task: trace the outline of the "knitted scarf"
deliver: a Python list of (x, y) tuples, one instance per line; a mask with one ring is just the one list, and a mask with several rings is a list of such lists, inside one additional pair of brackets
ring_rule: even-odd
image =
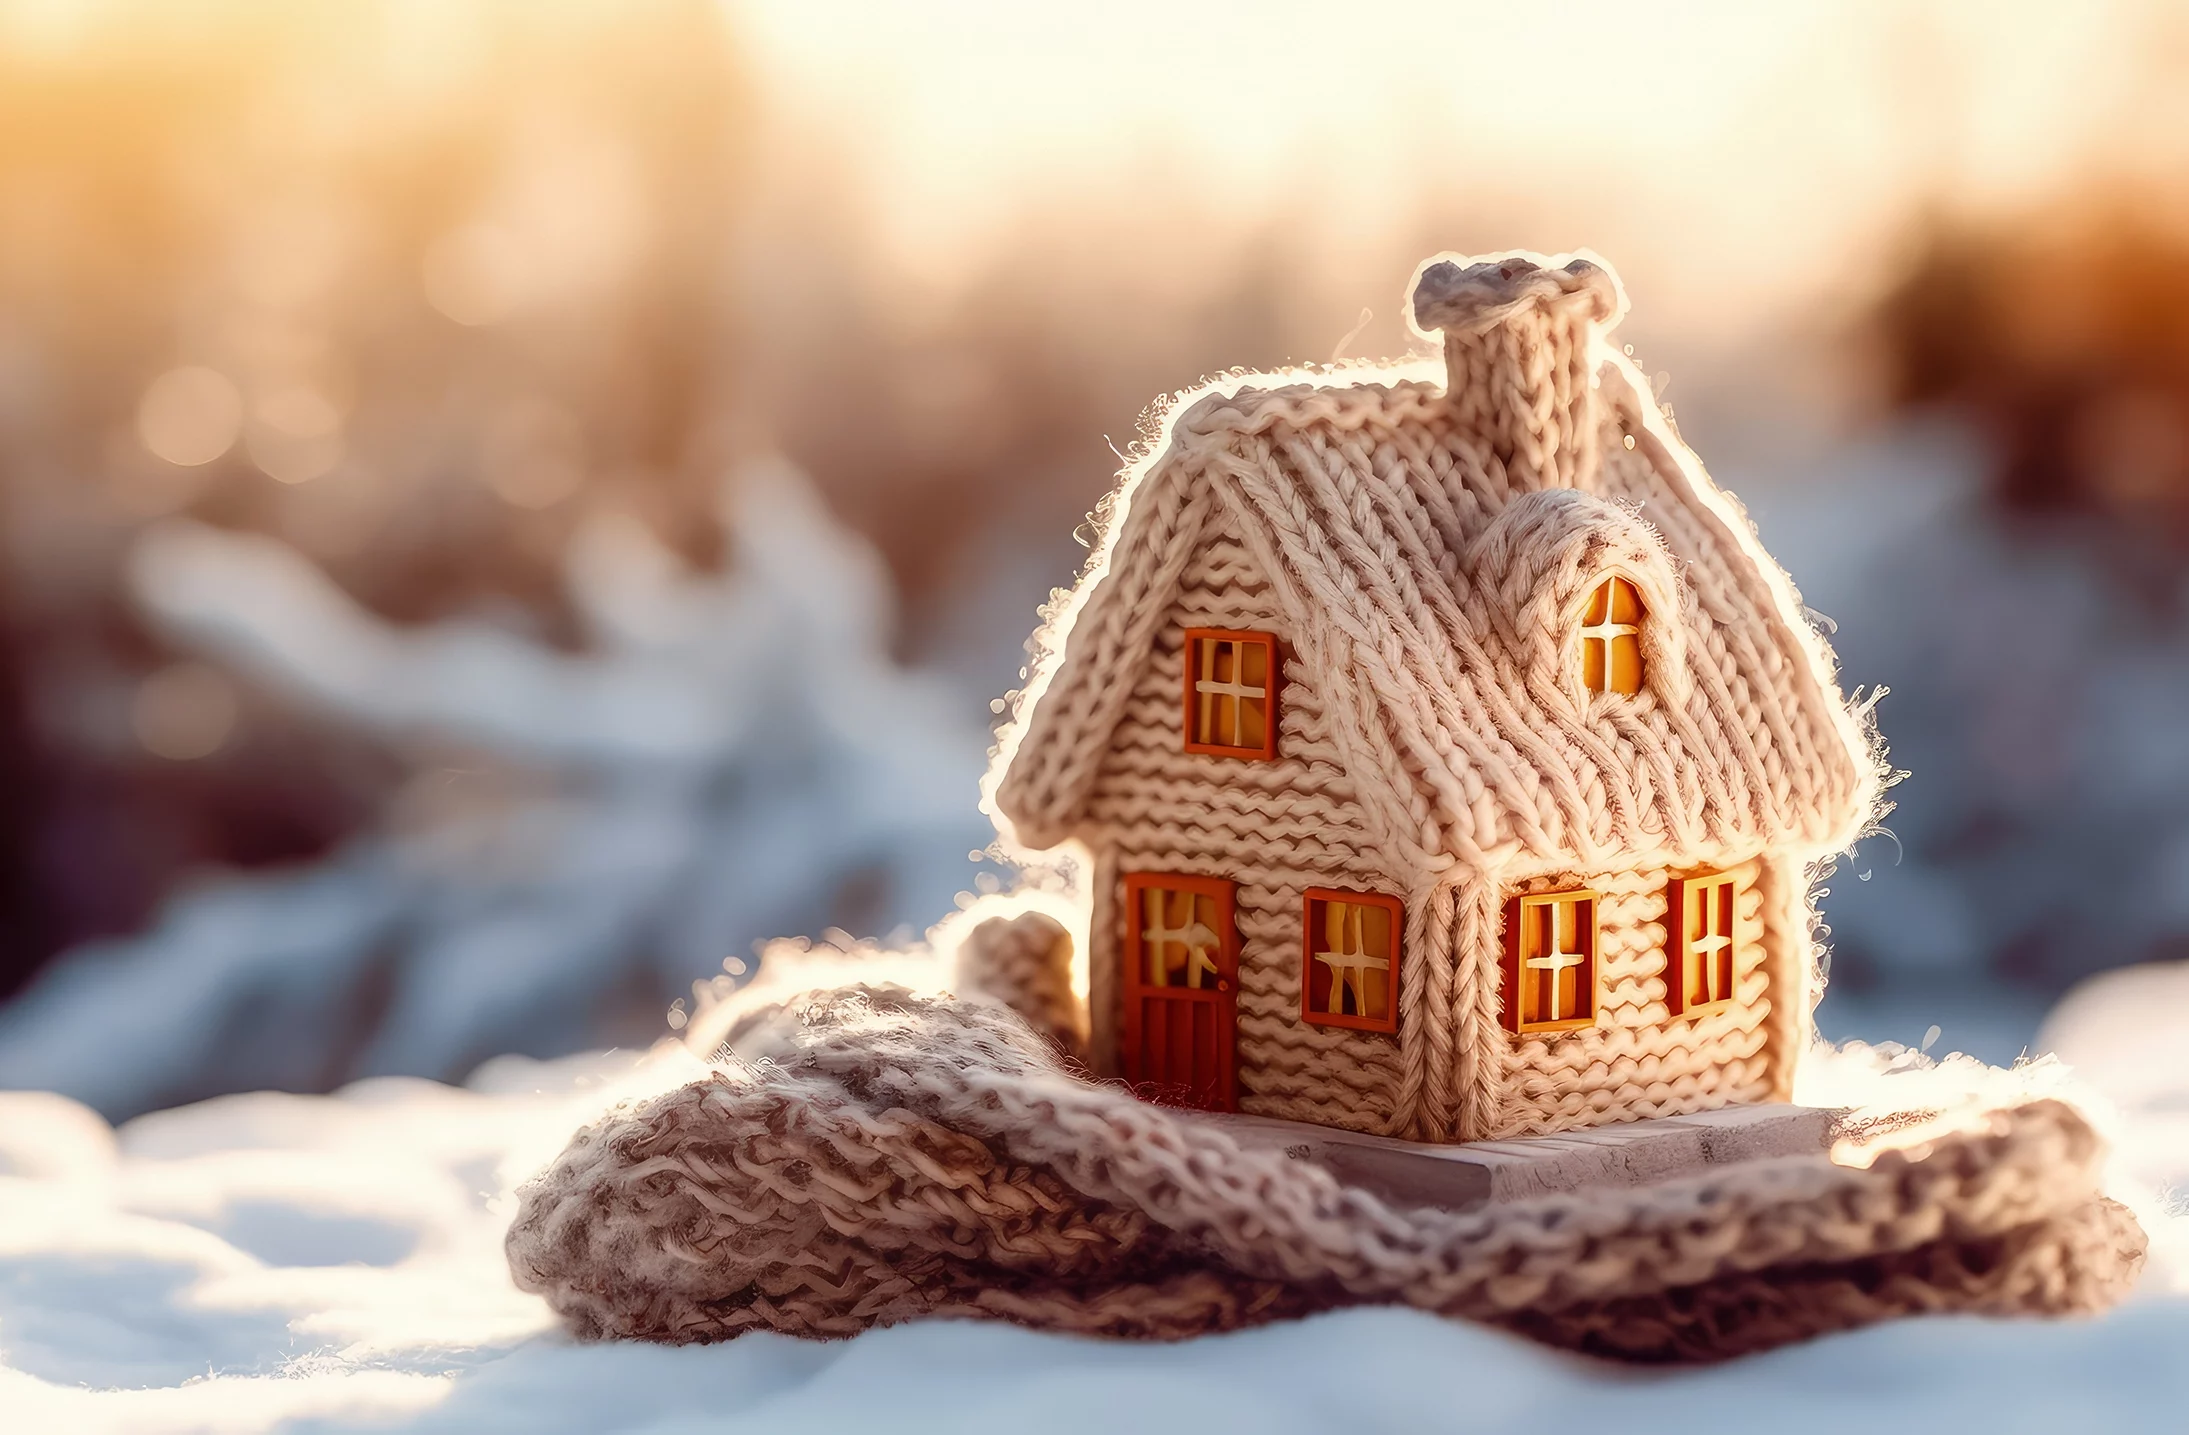
[(1713, 1360), (1915, 1311), (2064, 1314), (2102, 1309), (2123, 1295), (2143, 1262), (2144, 1236), (2129, 1211), (2100, 1194), (2101, 1141), (2076, 1110), (2054, 1099), (1970, 1114), (1862, 1151), (1755, 1161), (1664, 1184), (1498, 1204), (1476, 1210), (1398, 1209), (1278, 1150), (1241, 1145), (1219, 1121), (1144, 1103), (1118, 1085), (1093, 1083), (1007, 1006), (868, 985), (803, 994), (742, 1016), (707, 1078), (610, 1113), (578, 1133), (560, 1158), (526, 1185), (505, 1246), (518, 1285), (544, 1296), (580, 1337), (708, 1342), (756, 1329), (827, 1338), (929, 1315), (1000, 1318), (1055, 1330), (1133, 1338), (1178, 1338), (1353, 1304), (1396, 1303), (1503, 1326), (1556, 1345), (1646, 1362)]

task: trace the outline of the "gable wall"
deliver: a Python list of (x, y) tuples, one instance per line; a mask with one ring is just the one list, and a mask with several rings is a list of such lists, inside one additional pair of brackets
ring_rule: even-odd
[(1299, 1018), (1303, 891), (1312, 886), (1379, 891), (1409, 900), (1401, 963), (1402, 1027), (1408, 988), (1433, 960), (1449, 961), (1449, 933), (1431, 933), (1402, 874), (1387, 872), (1324, 731), (1317, 676), (1289, 662), (1280, 710), (1279, 758), (1265, 763), (1183, 753), (1180, 746), (1183, 630), (1193, 626), (1286, 632), (1275, 601), (1235, 531), (1218, 521), (1204, 537), (1134, 684), (1124, 715), (1089, 797), (1081, 838), (1094, 853), (1090, 1004), (1097, 1069), (1114, 1074), (1119, 1013), (1120, 877), (1131, 871), (1191, 873), (1234, 880), (1240, 956), (1236, 1053), (1239, 1108), (1244, 1112), (1366, 1130), (1395, 1129), (1403, 1085), (1397, 1036), (1309, 1026)]

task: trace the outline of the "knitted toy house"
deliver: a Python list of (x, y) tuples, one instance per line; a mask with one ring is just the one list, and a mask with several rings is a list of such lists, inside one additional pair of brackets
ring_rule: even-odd
[(1049, 618), (1030, 683), (1003, 738), (987, 799), (1007, 838), (1025, 849), (1083, 848), (1090, 911), (1091, 1063), (1154, 1099), (1440, 1142), (1512, 1137), (1786, 1097), (1818, 993), (1810, 891), (1816, 866), (1857, 837), (1876, 804), (1879, 769), (1862, 722), (1837, 690), (1831, 653), (1749, 523), (1670, 428), (1636, 366), (1605, 339), (1626, 308), (1619, 282), (1600, 261), (1516, 256), (1426, 263), (1410, 294), (1416, 327), (1443, 335), (1444, 374), (1395, 369), (1231, 379), (1185, 397), (1112, 498), (1105, 535), (1075, 592)]

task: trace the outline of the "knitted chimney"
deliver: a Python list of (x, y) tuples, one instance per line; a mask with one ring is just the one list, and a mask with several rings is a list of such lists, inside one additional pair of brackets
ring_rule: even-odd
[(1457, 423), (1487, 439), (1516, 488), (1594, 488), (1598, 466), (1598, 335), (1624, 314), (1624, 298), (1607, 268), (1580, 257), (1551, 268), (1524, 256), (1509, 255), (1466, 264), (1444, 257), (1424, 264), (1411, 288), (1413, 323), (1423, 334), (1442, 331), (1447, 370), (1447, 393)]

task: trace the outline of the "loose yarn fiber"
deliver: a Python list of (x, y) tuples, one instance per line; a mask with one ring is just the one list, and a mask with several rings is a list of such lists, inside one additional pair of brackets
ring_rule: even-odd
[(930, 1316), (1003, 1318), (1046, 1329), (1122, 1337), (1178, 1338), (1358, 1303), (1395, 1303), (1504, 1326), (1552, 1344), (1647, 1362), (1727, 1357), (1908, 1312), (2061, 1313), (2098, 1310), (2120, 1297), (2140, 1267), (2145, 1241), (2132, 1216), (2099, 1192), (2100, 1139), (2072, 1108), (2049, 1099), (2002, 1111), (1915, 1149), (1882, 1150), (1866, 1168), (1820, 1157), (1758, 1161), (1676, 1183), (1448, 1212), (1397, 1209), (1309, 1164), (1239, 1142), (1218, 1124), (1152, 1105), (1064, 1070), (1054, 1046), (1001, 1004), (845, 987), (756, 1012), (731, 1033), (745, 1060), (595, 1122), (523, 1190), (506, 1249), (518, 1285), (543, 1295), (580, 1337), (696, 1342), (764, 1330), (820, 1339)]

